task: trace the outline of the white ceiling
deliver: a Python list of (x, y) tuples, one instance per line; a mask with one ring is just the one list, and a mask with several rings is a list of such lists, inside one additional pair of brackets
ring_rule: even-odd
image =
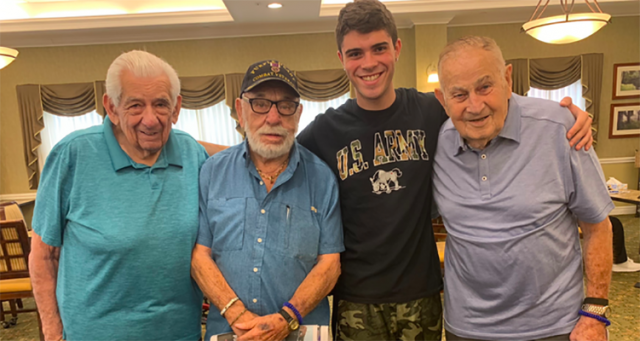
[[(0, 45), (12, 47), (75, 45), (150, 41), (196, 39), (223, 37), (329, 32), (334, 31), (338, 12), (348, 0), (99, 0), (0, 0)], [(383, 0), (396, 19), (397, 25), (402, 28), (420, 24), (446, 24), (453, 26), (514, 22), (523, 23), (529, 20), (539, 0)], [(599, 0), (602, 11), (615, 16), (640, 15), (640, 0)], [(562, 14), (558, 0), (551, 0), (544, 16)], [(582, 0), (577, 0), (573, 13), (590, 11)], [(282, 3), (283, 7), (279, 9), (268, 9), (266, 5), (274, 1)]]

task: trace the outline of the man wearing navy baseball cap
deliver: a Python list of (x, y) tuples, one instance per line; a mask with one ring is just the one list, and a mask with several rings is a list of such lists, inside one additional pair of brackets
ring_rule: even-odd
[(192, 257), (192, 275), (204, 293), (218, 309), (212, 308), (207, 321), (206, 341), (214, 335), (232, 331), (239, 336), (238, 340), (282, 340), (302, 324), (329, 325), (329, 306), (326, 297), (335, 284), (340, 273), (340, 253), (344, 250), (337, 182), (327, 165), (294, 140), (302, 110), (295, 73), (274, 59), (252, 64), (246, 72), (239, 97), (235, 103), (240, 125), (247, 134), (244, 142), (216, 154), (207, 160), (200, 173), (200, 224), (199, 233)]

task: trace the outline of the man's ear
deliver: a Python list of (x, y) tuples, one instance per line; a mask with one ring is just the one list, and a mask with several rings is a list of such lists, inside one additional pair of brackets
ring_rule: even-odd
[(182, 99), (181, 95), (178, 95), (177, 98), (176, 105), (174, 109), (174, 112), (172, 116), (171, 121), (174, 125), (175, 124), (177, 123), (180, 112), (181, 107)]
[(344, 61), (342, 52), (339, 49), (337, 52), (337, 55), (340, 61), (343, 66), (344, 69)]
[(242, 128), (244, 129), (244, 115), (242, 107), (242, 100), (241, 98), (237, 98), (235, 101), (235, 107), (238, 118), (239, 123)]
[[(447, 110), (447, 106), (446, 108), (444, 94), (440, 88), (436, 88), (434, 91), (436, 97), (446, 112)], [(448, 111), (447, 114), (448, 116)]]
[(395, 61), (397, 62), (399, 59), (401, 51), (402, 45), (401, 39), (399, 38), (398, 38), (394, 45), (395, 53)]
[(119, 125), (119, 117), (115, 111), (116, 108), (111, 99), (107, 94), (103, 94), (103, 106), (106, 111), (109, 118), (111, 122), (115, 125)]
[(508, 86), (508, 98), (510, 98), (513, 91), (513, 85), (512, 74), (513, 66), (510, 64), (506, 66), (505, 73), (505, 79)]

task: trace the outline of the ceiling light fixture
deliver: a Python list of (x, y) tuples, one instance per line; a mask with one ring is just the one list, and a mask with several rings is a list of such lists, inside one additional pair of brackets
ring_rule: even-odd
[(0, 46), (0, 69), (1, 69), (5, 67), (14, 61), (18, 54), (18, 51), (14, 49), (9, 48)]
[(282, 8), (283, 6), (282, 4), (278, 3), (269, 3), (267, 7), (271, 9), (275, 9)]
[(537, 13), (543, 0), (539, 0), (538, 4), (530, 20), (522, 26), (522, 31), (541, 41), (552, 44), (565, 44), (575, 42), (581, 40), (590, 36), (610, 22), (611, 15), (602, 12), (596, 0), (594, 0), (594, 6), (587, 0), (584, 1), (592, 12), (590, 13), (579, 13), (571, 14), (575, 0), (571, 0), (570, 5), (568, 0), (559, 0), (564, 14), (540, 19), (550, 0), (547, 0), (539, 14)]

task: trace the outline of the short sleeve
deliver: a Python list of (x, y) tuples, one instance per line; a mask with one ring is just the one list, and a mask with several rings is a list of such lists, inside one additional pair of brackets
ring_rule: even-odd
[(37, 194), (32, 224), (34, 231), (42, 238), (43, 242), (51, 246), (58, 247), (62, 246), (63, 242), (63, 235), (67, 217), (75, 167), (75, 161), (71, 151), (72, 147), (70, 143), (58, 143), (52, 150), (48, 156), (41, 177)]
[(319, 250), (319, 254), (326, 254), (339, 253), (345, 251), (343, 239), (344, 238), (340, 206), (338, 185), (334, 176), (328, 172), (327, 173), (329, 174), (327, 183), (330, 183), (329, 188), (327, 191), (325, 203), (326, 211), (322, 213), (321, 224), (321, 230)]
[(578, 219), (587, 223), (597, 223), (603, 221), (614, 207), (614, 205), (609, 196), (604, 177), (599, 161), (596, 154), (592, 149), (588, 151), (581, 150), (577, 151), (571, 147), (569, 153), (571, 169), (571, 182), (567, 184), (569, 195), (569, 209), (576, 215)]
[(209, 183), (211, 179), (211, 175), (213, 162), (209, 161), (210, 162), (205, 162), (200, 171), (199, 182), (199, 229), (197, 239), (197, 244), (198, 244), (211, 248), (213, 239), (211, 230), (209, 224), (208, 214), (207, 209), (208, 205)]

